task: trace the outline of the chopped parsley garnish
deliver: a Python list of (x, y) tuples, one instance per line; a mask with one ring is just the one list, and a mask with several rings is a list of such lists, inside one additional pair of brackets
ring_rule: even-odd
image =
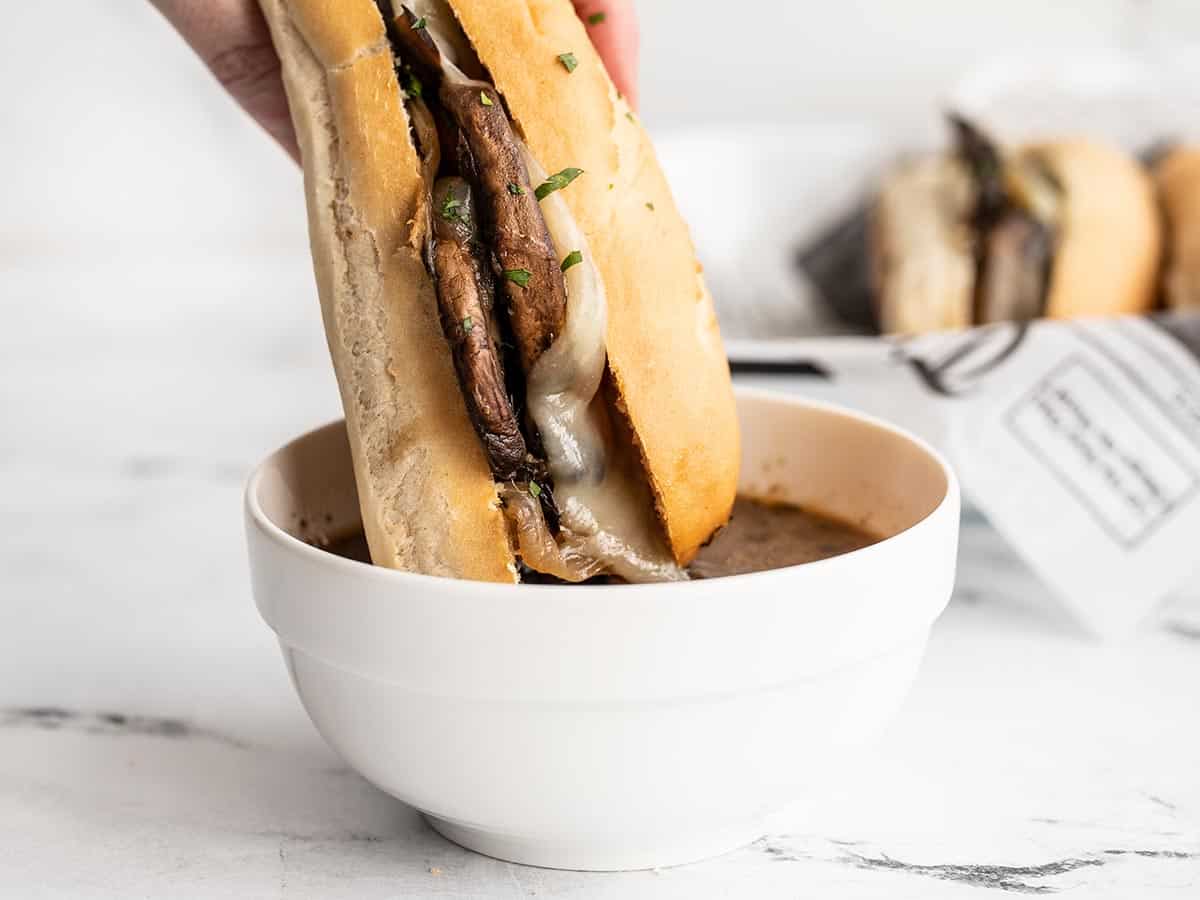
[(480, 101), (483, 106), (490, 107), (494, 105), (493, 101), (491, 99), (485, 91), (480, 91)]
[(646, 201), (645, 205), (648, 210), (653, 211), (655, 210), (655, 206), (652, 202)]
[(535, 189), (535, 196), (540, 201), (553, 192), (564, 188), (580, 175), (584, 173), (582, 169), (568, 167), (551, 176)]
[(572, 250), (563, 260), (560, 267), (563, 273), (573, 266), (582, 262), (583, 258), (581, 251), (577, 250)]
[(532, 273), (528, 269), (521, 268), (519, 269), (512, 269), (504, 270), (504, 277), (508, 280), (522, 287), (526, 287), (532, 277)]
[(531, 496), (535, 498), (539, 498), (542, 492), (541, 486), (536, 481), (530, 481), (528, 489)]
[(603, 23), (606, 18), (606, 13), (602, 11), (600, 12), (592, 13), (586, 18), (589, 25), (597, 25)]
[(571, 51), (557, 55), (557, 59), (566, 70), (569, 73), (573, 72), (577, 66), (578, 62), (575, 56)]
[(418, 17), (411, 26), (411, 30), (420, 30), (426, 28), (426, 21), (425, 17)]
[(520, 184), (510, 182), (507, 185), (507, 189), (510, 194), (514, 196), (523, 196), (526, 192)]
[(465, 334), (470, 334), (474, 327), (473, 317), (469, 315), (463, 318), (462, 323), (462, 329)]
[(613, 190), (615, 185), (613, 184), (615, 183), (609, 183), (608, 186), (608, 190)]
[(423, 87), (419, 79), (410, 70), (405, 76), (403, 83), (404, 90), (407, 96), (413, 99), (422, 99)]
[(634, 115), (630, 110), (625, 113), (625, 117), (631, 122), (636, 123), (636, 119)]
[(463, 202), (452, 195), (448, 193), (440, 209), (440, 216), (447, 221), (462, 221), (462, 215), (461, 210), (463, 206)]

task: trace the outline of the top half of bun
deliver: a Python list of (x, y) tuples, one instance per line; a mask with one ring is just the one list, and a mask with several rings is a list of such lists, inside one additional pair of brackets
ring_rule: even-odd
[(1182, 145), (1173, 148), (1157, 162), (1154, 171), (1154, 176), (1164, 204), (1170, 214), (1177, 208), (1191, 212), (1200, 212), (1200, 145)]
[(1177, 147), (1160, 161), (1155, 172), (1161, 205), (1168, 234), (1168, 264), (1164, 281), (1165, 292), (1170, 305), (1177, 308), (1200, 308), (1200, 146)]
[[(304, 157), (311, 244), (328, 337), (350, 430), (366, 531), (376, 563), (437, 574), (511, 581), (512, 557), (492, 478), (460, 397), (448, 347), (440, 332), (434, 291), (421, 260), (426, 202), (418, 160), (380, 17), (373, 0), (261, 0), (284, 65), (284, 78)], [(609, 80), (569, 0), (452, 0), (453, 11), (535, 157), (548, 172), (571, 166), (585, 170), (562, 195), (584, 231), (605, 283), (609, 306), (607, 349), (618, 410), (628, 419), (674, 556), (685, 563), (728, 517), (736, 488), (740, 451), (729, 373), (713, 309), (689, 237), (644, 132)], [(573, 52), (579, 64), (569, 73), (557, 58)]]
[(1178, 252), (1183, 246), (1200, 248), (1200, 146), (1185, 146), (1175, 148), (1159, 161), (1154, 170), (1156, 184), (1173, 251)]
[(1053, 174), (1063, 189), (1058, 239), (1045, 315), (1054, 318), (1138, 314), (1153, 308), (1157, 297), (1157, 281), (1162, 251), (1161, 225), (1152, 181), (1138, 161), (1114, 147), (1093, 140), (1071, 139), (1029, 145), (1018, 152), (1039, 158)]

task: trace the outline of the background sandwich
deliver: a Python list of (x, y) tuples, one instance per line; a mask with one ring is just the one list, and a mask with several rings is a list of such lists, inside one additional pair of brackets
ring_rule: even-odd
[(1152, 181), (1134, 158), (1100, 142), (1079, 139), (1040, 143), (1009, 150), (1001, 147), (965, 120), (951, 116), (957, 144), (953, 153), (904, 162), (885, 176), (869, 224), (871, 271), (879, 324), (884, 333), (917, 333), (999, 321), (1132, 314), (1150, 310), (1155, 302), (1162, 240)]
[(568, 0), (461, 0), (394, 5), (386, 0), (261, 0), (279, 53), (303, 157), (313, 257), (326, 329), (346, 415), (367, 539), (376, 564), (456, 577), (511, 581), (531, 570), (575, 581), (606, 572), (632, 581), (683, 578), (682, 567), (730, 516), (739, 460), (736, 414), (716, 319), (688, 236), (644, 133), (607, 76)]

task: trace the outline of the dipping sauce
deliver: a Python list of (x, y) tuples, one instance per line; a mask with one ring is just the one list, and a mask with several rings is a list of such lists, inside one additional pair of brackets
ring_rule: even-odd
[(822, 560), (875, 544), (882, 538), (844, 521), (788, 504), (765, 502), (740, 496), (735, 503), (730, 523), (700, 552), (688, 570), (693, 578), (709, 578), (763, 571)]
[[(762, 571), (826, 559), (872, 545), (883, 539), (849, 523), (795, 506), (738, 497), (730, 524), (707, 546), (702, 549), (688, 570), (693, 578), (710, 578)], [(334, 540), (321, 548), (340, 556), (365, 563), (371, 562), (365, 535), (359, 531)]]
[(370, 564), (371, 560), (368, 544), (365, 535), (361, 530), (352, 534), (335, 539), (325, 546), (313, 545), (336, 555), (352, 560)]

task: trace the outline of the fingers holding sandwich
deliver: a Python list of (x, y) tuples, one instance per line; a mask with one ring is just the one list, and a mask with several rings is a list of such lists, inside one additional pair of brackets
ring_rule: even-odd
[(586, 26), (590, 39), (604, 62), (617, 89), (622, 92), (632, 107), (637, 108), (639, 33), (633, 0), (573, 0), (573, 4), (580, 18)]
[(295, 159), (299, 160), (299, 149), (289, 113), (281, 75), (280, 62), (258, 4), (252, 0), (150, 0), (153, 4), (184, 38), (222, 85), (246, 111)]
[[(235, 100), (298, 162), (299, 147), (289, 112), (280, 72), (280, 63), (257, 0), (150, 0), (166, 19), (172, 24)], [(632, 0), (578, 0), (574, 4), (615, 84), (633, 104), (636, 90), (638, 34), (636, 18)]]

